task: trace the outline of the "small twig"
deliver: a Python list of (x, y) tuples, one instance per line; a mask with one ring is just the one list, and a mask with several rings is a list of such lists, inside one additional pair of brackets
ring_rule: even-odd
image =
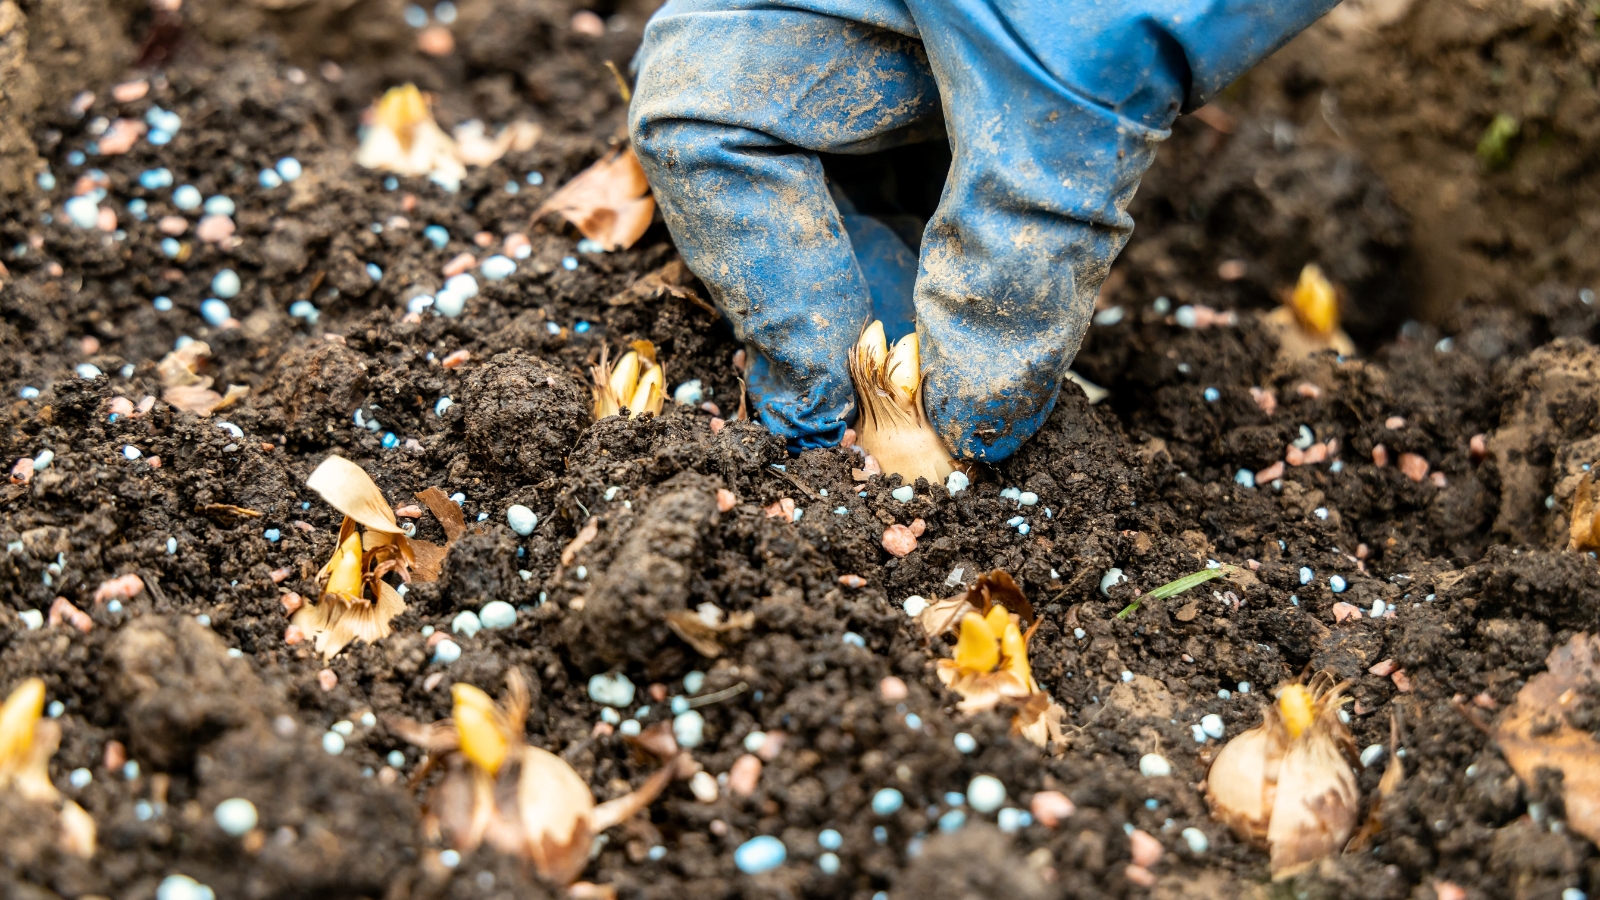
[(767, 473), (784, 479), (788, 481), (809, 498), (813, 500), (819, 499), (818, 495), (796, 477), (786, 471), (777, 469), (771, 466), (769, 466), (764, 469)]
[(631, 102), (631, 88), (627, 81), (613, 61), (607, 59), (604, 64), (614, 77), (618, 87), (620, 95), (626, 105)]
[(691, 708), (717, 703), (735, 696), (748, 690), (748, 683), (742, 681), (732, 687), (707, 695), (689, 700), (687, 705)]
[(1474, 709), (1468, 706), (1461, 695), (1457, 695), (1451, 698), (1450, 705), (1471, 725), (1488, 737), (1494, 738), (1492, 730), (1481, 718)]

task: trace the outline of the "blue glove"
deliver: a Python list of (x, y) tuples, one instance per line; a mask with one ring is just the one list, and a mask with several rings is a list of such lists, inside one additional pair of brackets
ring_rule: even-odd
[(632, 141), (680, 252), (753, 352), (748, 377), (757, 417), (796, 449), (836, 444), (855, 411), (846, 355), (870, 317), (904, 320), (907, 251), (880, 222), (843, 214), (829, 191), (817, 153), (858, 154), (948, 136), (954, 160), (938, 207), (924, 233), (912, 297), (924, 364), (926, 413), (958, 457), (995, 461), (1007, 457), (1046, 421), (1092, 314), (1093, 298), (1133, 226), (1125, 208), (1176, 115), (1197, 107), (1334, 5), (1332, 0), (669, 0), (646, 27), (629, 119)]

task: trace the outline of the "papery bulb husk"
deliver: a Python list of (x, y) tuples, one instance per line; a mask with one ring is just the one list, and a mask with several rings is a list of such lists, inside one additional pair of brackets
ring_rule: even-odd
[(97, 836), (97, 826), (92, 816), (70, 799), (64, 801), (61, 812), (61, 827), (58, 844), (64, 853), (86, 859), (92, 857), (96, 850)]
[(1291, 743), (1282, 760), (1267, 835), (1274, 880), (1289, 877), (1311, 862), (1340, 853), (1357, 826), (1360, 795), (1354, 772), (1340, 743), (1342, 727), (1336, 718), (1337, 704), (1324, 704), (1315, 723)]
[(495, 781), (462, 755), (451, 753), (445, 757), (446, 774), (428, 795), (427, 812), (429, 831), (437, 831), (441, 826), (453, 848), (462, 853), (469, 853), (478, 848), (488, 836), (492, 841), (495, 836), (496, 805), (494, 793)]
[(1048, 748), (1052, 743), (1065, 743), (1065, 735), (1062, 726), (1066, 713), (1064, 707), (1054, 701), (1046, 691), (1038, 691), (1029, 697), (1013, 717), (1012, 728), (1013, 733), (1024, 737), (1041, 748)]
[(388, 534), (403, 535), (392, 509), (370, 476), (358, 465), (337, 455), (330, 455), (313, 472), (305, 483), (334, 508), (367, 528)]
[(330, 659), (357, 638), (373, 644), (392, 633), (390, 622), (407, 608), (404, 600), (392, 586), (380, 580), (368, 579), (367, 583), (375, 595), (375, 601), (361, 599), (353, 602), (341, 595), (325, 594), (318, 604), (303, 606), (290, 620), (314, 640), (315, 650)]
[(522, 747), (520, 754), (521, 771), (517, 783), (516, 806), (523, 830), (523, 854), (532, 861), (542, 876), (563, 886), (576, 880), (586, 866), (594, 833), (590, 819), (596, 805), (589, 787), (572, 767), (558, 756), (540, 748)]
[(1285, 731), (1274, 706), (1268, 706), (1264, 724), (1241, 733), (1228, 742), (1217, 755), (1208, 773), (1206, 798), (1215, 816), (1226, 825), (1241, 839), (1261, 848), (1266, 848), (1268, 827), (1275, 798), (1282, 760), (1288, 748)]
[(881, 322), (875, 321), (868, 326), (849, 354), (849, 367), (860, 405), (856, 427), (858, 444), (877, 461), (884, 474), (899, 474), (908, 485), (923, 477), (933, 484), (942, 484), (952, 472), (967, 468), (954, 459), (924, 413), (918, 339), (914, 332), (898, 341), (892, 351), (887, 346)]

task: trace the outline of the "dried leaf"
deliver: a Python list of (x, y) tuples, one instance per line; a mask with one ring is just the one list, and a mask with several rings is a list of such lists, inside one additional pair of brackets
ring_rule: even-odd
[(424, 504), (440, 523), (446, 535), (447, 542), (453, 543), (466, 531), (466, 525), (461, 507), (449, 498), (441, 488), (435, 486), (414, 494), (415, 498)]
[(1533, 677), (1519, 690), (1515, 702), (1503, 713), (1492, 733), (1508, 763), (1525, 784), (1533, 784), (1540, 768), (1562, 772), (1561, 792), (1569, 826), (1593, 842), (1600, 843), (1600, 746), (1586, 728), (1575, 727), (1569, 718), (1582, 695), (1600, 679), (1600, 637), (1580, 632), (1564, 645), (1554, 649), (1546, 659), (1547, 671)]
[(691, 288), (695, 277), (682, 260), (674, 260), (659, 268), (638, 278), (626, 289), (614, 295), (607, 301), (610, 306), (622, 306), (653, 299), (666, 295), (692, 303), (714, 314), (716, 309)]
[(338, 455), (331, 455), (317, 467), (305, 483), (337, 510), (368, 528), (381, 532), (396, 535), (403, 535), (392, 509), (370, 477), (360, 466)]
[(196, 369), (211, 353), (209, 345), (202, 341), (192, 341), (184, 346), (167, 353), (157, 366), (157, 372), (163, 386), (167, 388), (192, 386), (210, 387), (212, 379), (198, 375)]
[(655, 205), (645, 174), (631, 146), (623, 145), (612, 150), (549, 197), (535, 212), (535, 218), (556, 211), (578, 228), (586, 237), (599, 243), (607, 251), (630, 248), (648, 228), (654, 215)]

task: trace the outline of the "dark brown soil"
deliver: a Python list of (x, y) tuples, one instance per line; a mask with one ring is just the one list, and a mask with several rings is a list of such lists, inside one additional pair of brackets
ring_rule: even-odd
[[(899, 479), (852, 482), (850, 450), (788, 455), (763, 428), (673, 404), (655, 419), (590, 421), (585, 376), (602, 349), (645, 337), (658, 345), (672, 385), (696, 377), (730, 418), (739, 393), (731, 332), (698, 304), (673, 297), (607, 302), (676, 255), (659, 223), (631, 251), (579, 253), (576, 233), (529, 217), (541, 199), (596, 158), (618, 129), (623, 107), (602, 60), (626, 60), (648, 10), (613, 8), (603, 39), (574, 33), (564, 3), (462, 3), (457, 55), (435, 61), (411, 52), (398, 8), (311, 3), (303, 16), (248, 5), (249, 28), (198, 1), (178, 34), (141, 12), (106, 24), (112, 69), (74, 75), (62, 45), (37, 63), (50, 80), (30, 134), (61, 186), (0, 202), (0, 451), (6, 461), (55, 452), (30, 484), (0, 486), (0, 691), (36, 674), (65, 709), (53, 780), (99, 822), (102, 848), (88, 864), (57, 854), (36, 811), (9, 801), (0, 814), (0, 886), (6, 896), (149, 898), (168, 874), (187, 873), (226, 898), (553, 896), (524, 864), (480, 850), (449, 870), (422, 831), (416, 752), (380, 721), (446, 717), (455, 680), (499, 692), (513, 666), (532, 682), (528, 742), (562, 754), (605, 800), (639, 784), (652, 767), (600, 724), (588, 677), (623, 671), (640, 687), (645, 727), (673, 716), (643, 691), (705, 671), (704, 692), (745, 688), (702, 708), (707, 737), (694, 756), (712, 773), (728, 772), (752, 730), (785, 736), (753, 796), (698, 803), (680, 781), (643, 818), (609, 832), (584, 877), (633, 898), (1235, 896), (1429, 898), (1446, 881), (1477, 897), (1558, 898), (1566, 888), (1600, 889), (1600, 856), (1562, 825), (1558, 784), (1523, 785), (1452, 697), (1508, 704), (1553, 648), (1600, 618), (1600, 562), (1566, 550), (1566, 509), (1600, 442), (1600, 378), (1592, 255), (1541, 250), (1551, 231), (1595, 235), (1593, 123), (1552, 99), (1505, 169), (1472, 168), (1483, 116), (1464, 99), (1512, 57), (1566, 97), (1597, 68), (1592, 20), (1574, 9), (1441, 11), (1420, 3), (1360, 46), (1463, 73), (1459, 89), (1435, 86), (1432, 103), (1463, 106), (1454, 145), (1426, 119), (1379, 109), (1348, 61), (1307, 54), (1340, 36), (1321, 25), (1223, 102), (1232, 122), (1183, 120), (1134, 204), (1139, 229), (1101, 298), (1124, 314), (1093, 329), (1074, 368), (1112, 393), (1097, 406), (1070, 389), (1040, 436), (958, 496), (921, 482), (906, 504), (890, 496)], [(1220, 714), (1231, 736), (1259, 722), (1261, 696), (1311, 667), (1355, 680), (1350, 726), (1359, 748), (1388, 741), (1392, 710), (1400, 713), (1407, 776), (1372, 847), (1325, 862), (1287, 888), (1269, 886), (1266, 857), (1211, 820), (1198, 787), (1219, 744), (1192, 738), (1201, 715)], [(303, 482), (331, 451), (361, 463), (396, 507), (431, 485), (462, 496), (468, 524), (437, 582), (413, 585), (392, 637), (323, 660), (286, 640), (282, 591), (311, 595), (340, 520)], [(993, 567), (1012, 572), (1043, 618), (1031, 648), (1036, 677), (1068, 711), (1068, 747), (1052, 755), (1012, 736), (1002, 714), (962, 715), (931, 669), (948, 652), (902, 612), (907, 596), (944, 597)], [(545, 129), (535, 148), (470, 173), (459, 194), (410, 178), (393, 190), (351, 161), (358, 113), (384, 86), (408, 78), (439, 94), (440, 120), (530, 118)], [(1310, 260), (1341, 284), (1360, 357), (1284, 361), (1260, 318)], [(509, 281), (486, 283), (460, 318), (404, 322), (404, 304), (479, 233), (528, 232), (535, 250)], [(1441, 308), (1434, 279), (1446, 249), (1414, 198), (1443, 183), (1491, 185), (1479, 198), (1506, 241), (1446, 247), (1494, 263)], [(108, 416), (110, 399), (161, 393), (155, 365), (181, 335), (208, 341), (216, 383), (250, 385), (249, 398), (205, 420), (158, 402), (148, 416)], [(237, 202), (238, 248), (199, 243), (182, 263), (161, 256), (156, 220), (172, 212), (169, 190), (145, 191), (137, 175), (153, 165)], [(1063, 790), (1078, 810), (1054, 830), (1036, 822), (1006, 835), (977, 813), (953, 836), (936, 819), (978, 773), (999, 777), (1020, 809), (1037, 790)], [(173, 143), (71, 165), (96, 116), (141, 116), (154, 103), (185, 117)], [(709, 602), (756, 620), (713, 661), (673, 634), (666, 615)], [(60, 205), (88, 167), (103, 168), (124, 238), (72, 227)], [(496, 599), (520, 609), (514, 628), (455, 636), (461, 658), (437, 664), (424, 634)], [(1467, 157), (1432, 181), (1373, 148), (1375, 122)], [(1133, 596), (1215, 561), (1242, 566), (1239, 576), (1115, 618)], [(1305, 428), (1337, 453), (1253, 488), (1234, 478), (1281, 460)], [(197, 313), (221, 267), (242, 275), (233, 328), (211, 329)], [(732, 851), (756, 834), (781, 837), (789, 862), (766, 875), (740, 875)], [(264, 841), (228, 838), (211, 813), (230, 796), (254, 801)], [(106, 92), (136, 53), (159, 64), (149, 97), (119, 105)], [(48, 609), (59, 595), (92, 615), (93, 629), (27, 628), (19, 611)], [(1165, 845), (1152, 890), (1127, 880), (1133, 828)], [(1185, 302), (1239, 311), (1237, 327), (1183, 329), (1170, 311)], [(91, 598), (103, 580), (133, 572), (149, 587), (117, 612)], [(886, 525), (926, 522), (917, 551), (897, 560), (880, 548)], [(267, 193), (255, 174), (287, 154), (305, 163), (301, 180)], [(818, 867), (824, 828), (843, 834), (837, 875)], [(877, 818), (868, 803), (885, 786), (904, 792), (905, 808)], [(1392, 461), (1419, 454), (1444, 481), (1408, 479)], [(1173, 762), (1172, 777), (1142, 778), (1137, 760), (1157, 751)], [(565, 566), (560, 553), (592, 515), (597, 536)], [(136, 778), (104, 766), (113, 739), (140, 765)], [(325, 753), (322, 736), (338, 721), (354, 724), (341, 755)], [(505, 524), (512, 503), (541, 517), (528, 538)], [(1387, 658), (1406, 670), (1412, 691), (1367, 670)], [(1334, 603), (1394, 612), (1336, 623)], [(878, 685), (892, 674), (909, 686), (904, 701), (884, 701)], [(66, 104), (80, 88), (99, 92), (81, 119)], [(321, 309), (315, 326), (286, 312), (299, 299)], [(764, 508), (787, 496), (799, 521), (768, 517)], [(435, 222), (453, 235), (442, 251), (421, 236)], [(1008, 486), (1038, 494), (1036, 507), (1001, 497)], [(1191, 826), (1210, 838), (1198, 854), (1179, 835)], [(133, 198), (148, 200), (148, 222), (122, 212)], [(1251, 388), (1272, 390), (1277, 411), (1264, 413)], [(324, 54), (343, 62), (340, 81), (322, 74)], [(1130, 580), (1101, 593), (1111, 566)], [(1359, 773), (1369, 797), (1383, 767)], [(1318, 97), (1344, 96), (1341, 120)], [(717, 488), (739, 499), (719, 514)]]

